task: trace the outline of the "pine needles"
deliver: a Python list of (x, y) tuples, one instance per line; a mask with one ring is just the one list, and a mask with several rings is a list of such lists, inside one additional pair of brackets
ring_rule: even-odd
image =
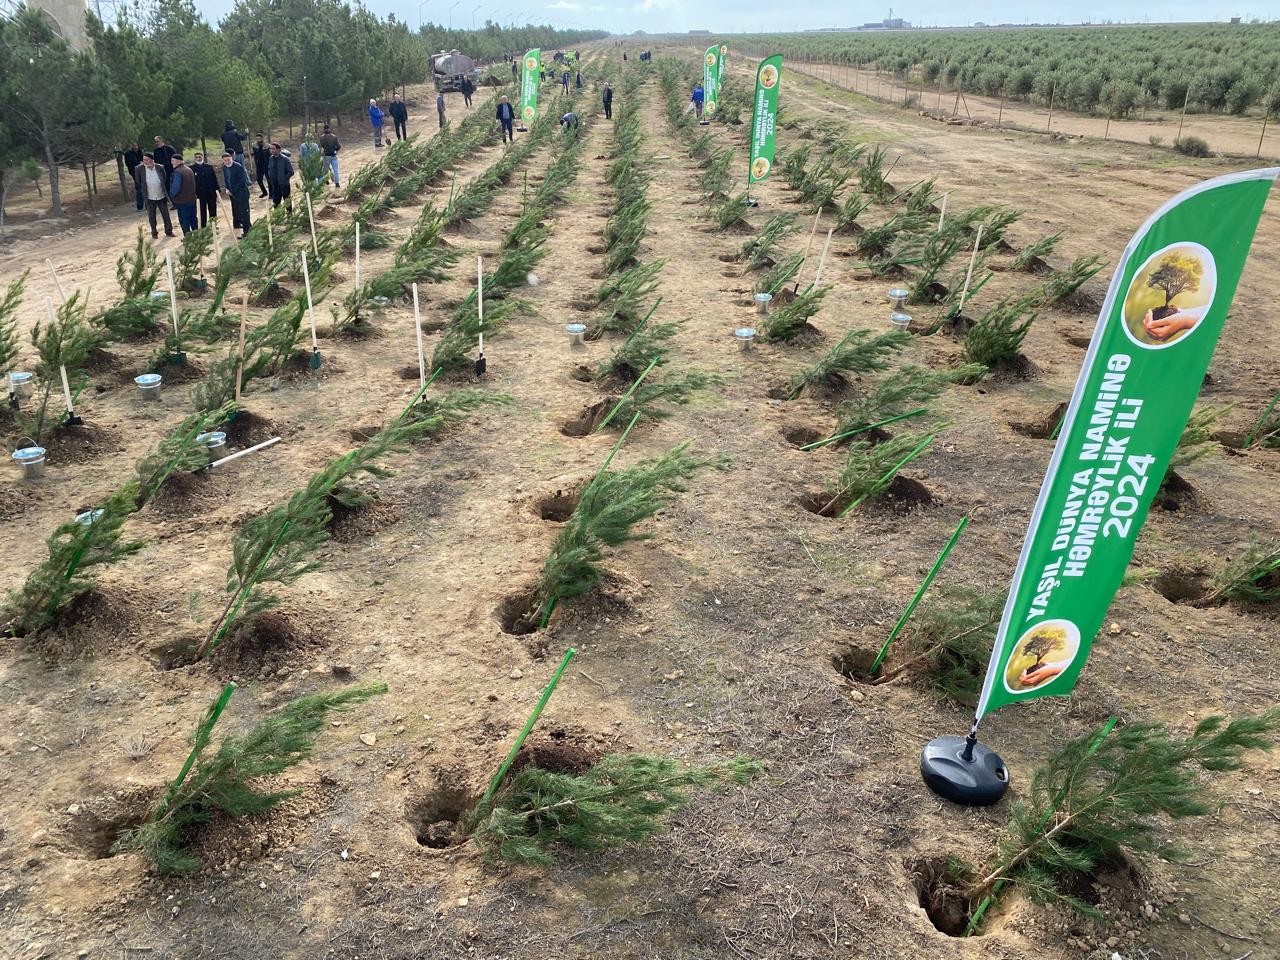
[(1224, 600), (1234, 600), (1253, 603), (1268, 603), (1280, 599), (1280, 541), (1261, 546), (1255, 537), (1251, 537), (1250, 546), (1245, 552), (1225, 566), (1215, 578), (1215, 588), (1200, 604), (1207, 605)]
[(1066, 271), (1054, 271), (1046, 276), (1040, 287), (1039, 301), (1044, 304), (1058, 304), (1075, 294), (1086, 282), (1094, 277), (1106, 263), (1101, 257), (1094, 255), (1077, 258)]
[(234, 819), (262, 814), (301, 791), (297, 789), (263, 791), (255, 782), (276, 775), (308, 758), (329, 714), (365, 701), (388, 690), (385, 684), (370, 684), (314, 693), (297, 699), (269, 715), (243, 735), (226, 735), (212, 756), (208, 755), (213, 730), (236, 687), (230, 683), (201, 719), (191, 740), (193, 747), (183, 767), (158, 804), (142, 824), (119, 835), (112, 852), (142, 851), (161, 874), (196, 872), (203, 864), (187, 848), (191, 832), (220, 814)]
[(1021, 345), (1037, 315), (1034, 309), (1035, 301), (1030, 297), (1010, 297), (1001, 300), (974, 323), (966, 335), (963, 343), (965, 356), (968, 361), (991, 368), (998, 364), (1010, 362), (1017, 358)]
[(710, 206), (709, 216), (718, 231), (727, 231), (747, 224), (746, 214), (749, 209), (749, 194), (744, 192), (724, 197), (720, 202), (714, 203)]
[(688, 803), (690, 789), (744, 784), (761, 771), (760, 763), (741, 757), (702, 766), (684, 766), (669, 758), (634, 754), (611, 754), (580, 775), (555, 773), (530, 765), (520, 770), (496, 796), (492, 810), (475, 828), (475, 840), (488, 857), (549, 866), (553, 859), (549, 848), (559, 845), (585, 850), (594, 850), (643, 840), (662, 828), (662, 817)]
[(813, 366), (791, 378), (789, 399), (795, 399), (807, 387), (820, 383), (832, 388), (838, 388), (846, 384), (845, 376), (872, 372), (887, 369), (890, 355), (905, 348), (912, 338), (906, 331), (893, 329), (876, 334), (871, 329), (851, 330)]
[(1025, 246), (1016, 254), (1011, 263), (1012, 269), (1024, 272), (1032, 272), (1039, 268), (1047, 257), (1052, 253), (1063, 236), (1063, 231), (1045, 236)]
[(973, 381), (982, 376), (987, 369), (979, 365), (968, 365), (944, 371), (934, 371), (914, 365), (904, 365), (863, 393), (841, 404), (837, 409), (836, 435), (847, 433), (899, 416), (937, 399), (948, 384)]
[(983, 898), (969, 926), (974, 930), (995, 891), (1013, 882), (1034, 902), (1062, 901), (1084, 914), (1097, 912), (1071, 891), (1070, 884), (1082, 876), (1089, 878), (1106, 862), (1157, 855), (1167, 858), (1178, 855), (1164, 840), (1166, 817), (1176, 820), (1209, 814), (1218, 808), (1205, 795), (1204, 773), (1240, 769), (1247, 749), (1270, 750), (1280, 725), (1280, 709), (1229, 721), (1217, 715), (1200, 722), (1189, 737), (1172, 734), (1161, 724), (1138, 723), (1112, 728), (1114, 719), (1096, 733), (1069, 742), (1032, 775), (1026, 799), (1011, 804), (1009, 825), (988, 873), (966, 891), (970, 904)]
[(775, 255), (778, 245), (797, 231), (794, 214), (782, 213), (770, 217), (758, 235), (746, 241), (738, 253), (738, 260), (742, 262), (744, 272), (751, 272), (762, 269), (775, 263), (777, 259)]
[(765, 320), (762, 333), (764, 339), (775, 342), (785, 342), (795, 339), (809, 326), (809, 320), (818, 312), (825, 297), (831, 290), (831, 286), (819, 286), (811, 283), (806, 289), (798, 294), (788, 303), (773, 310)]
[(766, 293), (775, 294), (798, 275), (805, 258), (802, 253), (795, 253), (776, 263), (757, 279), (754, 289), (754, 293)]
[(23, 298), (25, 285), (29, 270), (27, 270), (8, 284), (4, 297), (0, 299), (0, 375), (4, 375), (11, 370), (19, 354), (19, 345), (16, 314)]
[(882, 494), (900, 470), (921, 455), (935, 438), (936, 433), (927, 434), (905, 433), (879, 443), (872, 443), (864, 439), (856, 439), (850, 443), (844, 465), (823, 496), (825, 502), (816, 512), (823, 516), (843, 516), (866, 501)]
[(74, 382), (83, 371), (91, 352), (100, 342), (99, 334), (86, 318), (86, 303), (78, 290), (57, 308), (52, 322), (37, 321), (32, 330), (31, 341), (40, 355), (35, 371), (41, 383), (30, 411), (21, 411), (16, 415), (20, 429), (38, 445), (44, 440), (50, 427), (49, 405), (56, 392), (60, 394), (61, 367), (65, 367), (68, 379)]
[(597, 300), (603, 309), (602, 314), (592, 320), (588, 333), (588, 339), (597, 339), (605, 332), (631, 332), (642, 319), (658, 286), (658, 276), (666, 263), (666, 259), (639, 264), (604, 282), (596, 294)]
[(1169, 470), (1173, 470), (1193, 463), (1211, 454), (1219, 446), (1213, 438), (1214, 429), (1218, 421), (1234, 408), (1234, 404), (1220, 406), (1207, 405), (1193, 411), (1170, 459)]
[(1003, 590), (960, 586), (941, 586), (919, 606), (895, 648), (904, 654), (878, 680), (884, 682), (904, 674), (921, 679), (924, 686), (945, 698), (963, 706), (976, 704), (1002, 612), (1005, 596)]

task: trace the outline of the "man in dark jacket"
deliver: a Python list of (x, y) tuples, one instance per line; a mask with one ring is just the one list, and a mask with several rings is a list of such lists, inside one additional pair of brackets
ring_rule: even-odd
[(515, 115), (514, 107), (510, 103), (507, 95), (502, 95), (496, 111), (496, 116), (501, 125), (503, 143), (514, 142), (514, 133), (513, 126)]
[(217, 217), (217, 200), (219, 189), (217, 172), (213, 166), (205, 162), (203, 154), (196, 153), (190, 168), (195, 180), (199, 217), (199, 224), (202, 229), (206, 226), (209, 219)]
[(475, 86), (470, 77), (464, 76), (460, 83), (461, 92), (464, 100), (464, 106), (468, 107), (472, 107), (472, 96), (475, 91)]
[(260, 192), (260, 198), (268, 197), (267, 181), (270, 153), (269, 149), (264, 140), (263, 136), (259, 134), (252, 149), (252, 153), (256, 182)]
[(287, 210), (291, 211), (291, 180), (294, 173), (293, 166), (289, 158), (283, 154), (281, 146), (278, 142), (271, 142), (270, 147), (270, 154), (267, 178), (273, 207), (278, 207), (283, 200)]
[(168, 195), (174, 204), (182, 231), (184, 235), (198, 228), (196, 207), (197, 197), (195, 176), (180, 154), (175, 154), (171, 160), (172, 170)]
[(225, 152), (222, 158), (223, 196), (229, 199), (232, 211), (233, 227), (241, 230), (241, 237), (247, 235), (251, 224), (249, 202), (249, 176), (243, 165), (237, 162), (231, 152)]
[(613, 92), (611, 85), (606, 80), (602, 94), (604, 113), (605, 119), (611, 119), (612, 110)]
[(153, 239), (158, 238), (157, 213), (162, 214), (166, 236), (173, 237), (174, 233), (166, 195), (164, 178), (151, 153), (144, 153), (142, 162), (135, 169), (135, 183), (144, 200)]
[(129, 149), (123, 152), (123, 161), (129, 177), (135, 184), (135, 197), (138, 212), (144, 210), (144, 194), (137, 182), (136, 169), (142, 162), (143, 154), (138, 143), (134, 142)]
[(157, 166), (162, 172), (167, 193), (172, 175), (172, 158), (177, 152), (172, 146), (168, 145), (162, 137), (156, 135), (152, 153)]
[(446, 104), (443, 92), (439, 92), (436, 99), (436, 104), (438, 112), (440, 130), (443, 129), (446, 121)]
[(224, 148), (233, 153), (237, 162), (243, 165), (244, 159), (244, 144), (247, 137), (236, 129), (235, 125), (231, 120), (227, 120), (221, 138)]
[(394, 123), (395, 135), (397, 140), (407, 139), (407, 106), (402, 100), (399, 94), (393, 94), (393, 99), (388, 108)]
[(324, 165), (330, 172), (332, 181), (335, 189), (340, 187), (339, 165), (337, 155), (341, 148), (338, 138), (332, 132), (329, 124), (324, 124), (323, 133), (319, 139), (319, 144), (322, 154), (322, 161)]

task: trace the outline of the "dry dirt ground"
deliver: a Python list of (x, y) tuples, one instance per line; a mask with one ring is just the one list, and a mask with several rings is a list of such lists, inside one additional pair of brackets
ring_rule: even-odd
[[(6, 957), (357, 958), (946, 958), (1275, 957), (1280, 939), (1280, 756), (1252, 755), (1243, 771), (1213, 778), (1221, 811), (1178, 829), (1192, 860), (1119, 872), (1096, 892), (1105, 924), (1007, 897), (985, 935), (965, 941), (938, 932), (918, 904), (911, 865), (955, 853), (981, 863), (999, 834), (1006, 809), (960, 810), (932, 797), (916, 771), (919, 747), (935, 734), (963, 732), (969, 714), (906, 681), (875, 688), (846, 680), (832, 660), (879, 644), (958, 518), (974, 520), (941, 580), (982, 586), (1008, 581), (1052, 446), (1012, 427), (1044, 418), (1069, 395), (1095, 316), (1086, 309), (1051, 309), (1034, 324), (1025, 346), (1032, 374), (950, 389), (940, 406), (955, 423), (908, 473), (932, 498), (910, 510), (878, 505), (829, 521), (799, 505), (837, 470), (837, 452), (801, 453), (787, 438), (798, 427), (824, 432), (835, 422), (830, 400), (773, 400), (768, 393), (851, 328), (885, 325), (884, 281), (857, 279), (849, 239), (835, 238), (823, 279), (833, 284), (812, 345), (737, 350), (731, 330), (751, 320), (750, 279), (725, 262), (744, 238), (708, 231), (692, 165), (667, 129), (656, 76), (641, 91), (653, 206), (643, 258), (664, 257), (662, 317), (685, 320), (671, 367), (718, 373), (725, 381), (664, 421), (637, 428), (616, 461), (627, 465), (692, 438), (696, 451), (732, 458), (651, 523), (652, 540), (615, 551), (602, 593), (564, 606), (546, 632), (514, 637), (500, 628), (501, 603), (532, 583), (559, 527), (541, 516), (541, 499), (584, 482), (599, 465), (616, 436), (566, 437), (559, 428), (602, 395), (572, 373), (609, 355), (607, 339), (570, 353), (562, 324), (589, 317), (575, 305), (598, 285), (610, 130), (601, 118), (590, 124), (579, 177), (554, 222), (539, 284), (520, 291), (537, 308), (489, 343), (487, 388), (515, 399), (395, 461), (396, 477), (377, 482), (378, 503), (322, 549), (323, 567), (282, 592), (291, 638), (201, 665), (167, 669), (159, 650), (194, 634), (219, 602), (236, 524), (297, 490), (315, 470), (400, 409), (417, 386), (399, 373), (416, 359), (411, 309), (394, 303), (367, 341), (322, 340), (324, 367), (248, 393), (245, 405), (285, 442), (144, 509), (127, 529), (150, 542), (139, 554), (108, 569), (68, 624), (48, 637), (4, 644), (0, 668), (0, 944)], [(418, 831), (478, 794), (567, 646), (579, 651), (533, 741), (662, 753), (697, 762), (741, 753), (762, 759), (768, 772), (744, 788), (697, 798), (662, 835), (638, 847), (562, 858), (546, 871), (487, 864), (471, 843), (441, 851), (418, 844)], [(803, 121), (833, 117), (900, 154), (895, 183), (935, 176), (956, 205), (996, 201), (1024, 210), (1015, 242), (1066, 229), (1055, 265), (1094, 251), (1114, 260), (1135, 227), (1173, 191), (1238, 164), (1182, 161), (1134, 144), (1055, 143), (1033, 136), (945, 126), (789, 77), (782, 96)], [(1015, 796), (1040, 757), (1113, 714), (1187, 727), (1209, 712), (1248, 713), (1276, 703), (1275, 610), (1175, 604), (1150, 582), (1122, 590), (1075, 695), (996, 713), (983, 732), (1013, 768)], [(184, 879), (156, 878), (139, 855), (108, 856), (113, 834), (140, 816), (183, 761), (186, 735), (227, 678), (242, 684), (220, 726), (233, 733), (297, 694), (332, 685), (335, 669), (360, 681), (386, 680), (392, 692), (334, 720), (310, 760), (281, 778), (301, 794), (263, 820), (210, 824), (195, 844), (207, 871)], [(145, 410), (124, 380), (148, 349), (114, 346), (83, 411), (91, 438), (52, 449), (47, 478), (26, 486), (10, 467), (0, 494), (8, 548), (0, 587), (18, 587), (54, 525), (96, 501), (189, 409), (183, 384)], [(1223, 451), (1184, 471), (1195, 492), (1176, 512), (1154, 511), (1138, 547), (1137, 565), (1194, 577), (1280, 530), (1274, 499), (1280, 453)], [(1226, 426), (1239, 431), (1276, 390), (1280, 218), (1266, 214), (1204, 399), (1237, 405)], [(47, 244), (18, 244), (0, 251), (0, 281), (34, 267), (23, 322), (36, 320), (52, 287), (40, 260), (50, 254), (65, 283), (111, 297), (115, 258), (133, 239), (130, 213)], [(490, 254), (520, 209), (520, 176), (481, 218), (447, 238), (468, 253)], [(439, 321), (469, 289), (475, 262), (465, 255), (449, 281), (427, 292), (426, 318)], [(778, 177), (762, 186), (753, 222), (800, 205)], [(959, 343), (936, 335), (911, 346), (912, 362), (953, 364)], [(1033, 281), (1002, 270), (980, 297), (983, 304)], [(461, 183), (493, 161), (500, 146), (480, 151), (457, 171)], [(714, 138), (743, 154), (746, 130), (713, 127)], [(408, 209), (388, 229), (406, 229), (418, 210)], [(368, 255), (367, 270), (390, 262), (386, 251)], [(1100, 301), (1108, 272), (1086, 288)], [(448, 181), (423, 194), (443, 203)], [(528, 165), (533, 187), (546, 151)]]

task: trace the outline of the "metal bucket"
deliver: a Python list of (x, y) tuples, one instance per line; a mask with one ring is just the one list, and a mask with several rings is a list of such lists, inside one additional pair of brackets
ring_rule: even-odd
[(901, 312), (905, 306), (910, 293), (909, 290), (901, 288), (893, 288), (888, 291), (888, 295), (892, 309), (896, 312)]
[(219, 431), (198, 434), (195, 438), (196, 442), (206, 447), (209, 453), (209, 458), (211, 462), (225, 455), (227, 445), (225, 432)]
[(42, 477), (45, 471), (46, 456), (46, 448), (36, 446), (24, 448), (15, 451), (10, 457), (23, 468), (23, 479), (34, 479)]
[(9, 392), (23, 399), (30, 397), (33, 390), (34, 376), (31, 372), (12, 371), (8, 374)]
[(570, 349), (583, 349), (585, 346), (584, 336), (586, 331), (586, 325), (581, 323), (570, 323), (565, 325), (565, 331), (569, 337), (569, 343)]
[(903, 330), (907, 330), (912, 320), (911, 315), (899, 312), (894, 312), (891, 316), (891, 323), (896, 327)]
[(78, 514), (75, 518), (76, 523), (83, 526), (90, 526), (105, 514), (105, 508), (97, 508)]
[(769, 306), (774, 296), (769, 293), (758, 293), (754, 295), (754, 300), (757, 314), (762, 315), (767, 315)]
[(757, 334), (756, 329), (751, 327), (735, 328), (734, 337), (743, 352), (750, 351), (754, 340)]
[(135, 377), (134, 381), (138, 388), (140, 399), (144, 401), (159, 401), (163, 376), (158, 374), (150, 373)]

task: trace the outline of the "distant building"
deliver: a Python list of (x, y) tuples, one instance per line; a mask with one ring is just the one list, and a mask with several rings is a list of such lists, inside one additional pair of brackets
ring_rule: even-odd
[(909, 29), (911, 24), (903, 19), (890, 17), (878, 22), (873, 22), (865, 23), (857, 29), (866, 30), (875, 30), (879, 29), (894, 30)]
[(28, 6), (41, 11), (51, 23), (56, 33), (65, 39), (74, 50), (84, 50), (89, 43), (85, 27), (85, 16), (88, 8), (85, 0), (28, 0)]
[(710, 35), (711, 31), (704, 29), (698, 29), (694, 30), (689, 30), (687, 35), (695, 36), (699, 36)]

